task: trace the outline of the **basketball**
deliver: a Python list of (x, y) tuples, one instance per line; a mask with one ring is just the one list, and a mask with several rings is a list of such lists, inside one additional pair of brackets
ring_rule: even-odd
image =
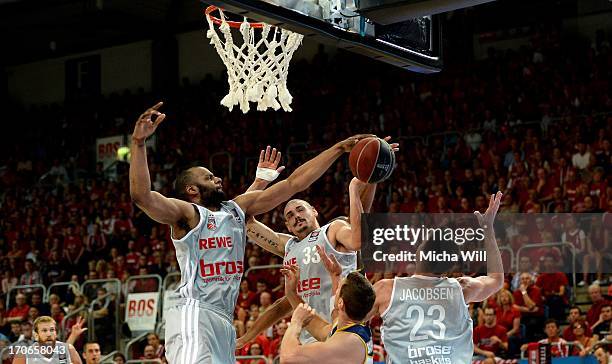
[(349, 163), (350, 169), (353, 175), (360, 180), (367, 183), (378, 183), (387, 179), (392, 173), (395, 163), (395, 157), (391, 146), (384, 140), (379, 138), (371, 137), (360, 140), (352, 150), (349, 156)]

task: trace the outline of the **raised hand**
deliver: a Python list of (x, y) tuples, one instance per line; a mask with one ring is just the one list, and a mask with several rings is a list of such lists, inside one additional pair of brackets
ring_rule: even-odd
[(501, 200), (503, 196), (502, 192), (498, 191), (495, 195), (491, 194), (489, 205), (487, 209), (483, 215), (478, 211), (474, 212), (478, 220), (480, 226), (484, 228), (493, 227), (493, 223), (500, 206)]
[(286, 265), (280, 270), (283, 275), (285, 279), (285, 295), (297, 294), (297, 285), (300, 279), (299, 267), (295, 265)]
[(275, 170), (278, 173), (280, 173), (286, 168), (283, 166), (278, 167), (282, 159), (281, 152), (274, 148), (267, 146), (265, 150), (261, 150), (258, 163), (257, 168), (262, 168)]
[(325, 249), (318, 245), (316, 247), (318, 253), (325, 268), (330, 275), (331, 276), (340, 276), (342, 272), (342, 268), (334, 255), (328, 255), (325, 250)]
[(350, 137), (344, 140), (337, 143), (336, 146), (340, 147), (345, 152), (350, 152), (355, 145), (361, 140), (370, 137), (376, 137), (375, 135), (371, 134), (359, 134)]
[[(399, 143), (389, 143), (393, 151), (395, 152), (399, 151)], [(383, 139), (384, 140), (387, 142), (389, 142), (391, 140), (391, 136), (388, 136)]]
[[(153, 134), (157, 128), (165, 118), (165, 114), (158, 111), (158, 110), (163, 104), (163, 102), (158, 102), (157, 104), (148, 109), (142, 114), (141, 114), (136, 123), (132, 137), (133, 140), (139, 142), (144, 142), (146, 138)], [(157, 115), (155, 121), (151, 120), (153, 115)]]
[(310, 321), (314, 318), (315, 314), (315, 310), (305, 303), (302, 303), (296, 307), (293, 313), (291, 320), (291, 324), (296, 324), (302, 327), (307, 326)]
[(84, 333), (87, 329), (86, 327), (84, 328), (82, 327), (84, 323), (84, 321), (83, 317), (79, 316), (77, 319), (77, 321), (71, 328), (71, 335), (78, 337)]

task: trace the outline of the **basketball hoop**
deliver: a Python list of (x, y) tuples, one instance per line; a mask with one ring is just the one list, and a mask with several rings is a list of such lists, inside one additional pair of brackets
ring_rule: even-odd
[[(221, 104), (225, 106), (231, 111), (236, 104), (244, 114), (250, 110), (249, 102), (256, 102), (258, 111), (264, 111), (270, 108), (277, 110), (282, 107), (286, 111), (292, 111), (290, 105), (293, 99), (286, 86), (289, 64), (295, 50), (300, 46), (303, 36), (299, 34), (264, 23), (250, 22), (245, 18), (242, 22), (227, 20), (223, 10), (215, 6), (209, 6), (204, 12), (209, 25), (207, 36), (227, 68), (229, 88), (229, 93), (221, 100)], [(243, 41), (239, 47), (232, 36), (231, 29), (238, 29), (241, 34)], [(255, 31), (261, 30), (261, 36), (256, 40)], [(220, 14), (217, 18), (211, 14), (216, 11)], [(218, 35), (216, 27), (218, 27), (223, 39)]]

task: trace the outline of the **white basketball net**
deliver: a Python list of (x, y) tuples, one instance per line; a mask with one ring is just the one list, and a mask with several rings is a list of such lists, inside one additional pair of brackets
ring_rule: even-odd
[[(250, 110), (249, 102), (256, 102), (258, 111), (264, 111), (270, 108), (277, 110), (282, 107), (286, 111), (292, 111), (291, 107), (292, 97), (286, 86), (289, 64), (294, 52), (301, 44), (303, 35), (269, 25), (264, 23), (262, 28), (253, 28), (245, 18), (239, 29), (244, 42), (239, 46), (234, 43), (230, 27), (222, 11), (218, 9), (222, 23), (219, 27), (223, 40), (218, 34), (210, 14), (206, 14), (209, 27), (207, 36), (221, 58), (227, 69), (229, 88), (229, 93), (221, 100), (221, 104), (225, 106), (231, 111), (236, 104), (244, 114)], [(261, 30), (261, 35), (256, 42), (255, 30)]]

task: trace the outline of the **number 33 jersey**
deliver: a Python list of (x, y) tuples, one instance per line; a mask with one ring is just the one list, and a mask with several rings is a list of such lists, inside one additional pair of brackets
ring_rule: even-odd
[(399, 364), (466, 364), (471, 363), (473, 352), (472, 334), (473, 330), (472, 321), (459, 282), (453, 278), (431, 277), (417, 275), (410, 277), (394, 278), (392, 295), (389, 306), (381, 316), (383, 323), (381, 329), (384, 346), (388, 354), (388, 363)]
[[(327, 233), (330, 223), (313, 231), (302, 240), (295, 238), (290, 239), (285, 246), (285, 251), (284, 264), (289, 265), (297, 265), (300, 270), (300, 280), (297, 288), (299, 296), (307, 303), (316, 310), (318, 314), (329, 322), (331, 322), (331, 308), (330, 300), (334, 293), (332, 290), (332, 282), (329, 274), (325, 268), (315, 246), (319, 245), (323, 247), (327, 253), (335, 256), (342, 268), (342, 277), (357, 269), (357, 253), (353, 252), (347, 253), (339, 252), (332, 246), (327, 237)], [(306, 330), (303, 330), (300, 337), (301, 343), (317, 342)]]

